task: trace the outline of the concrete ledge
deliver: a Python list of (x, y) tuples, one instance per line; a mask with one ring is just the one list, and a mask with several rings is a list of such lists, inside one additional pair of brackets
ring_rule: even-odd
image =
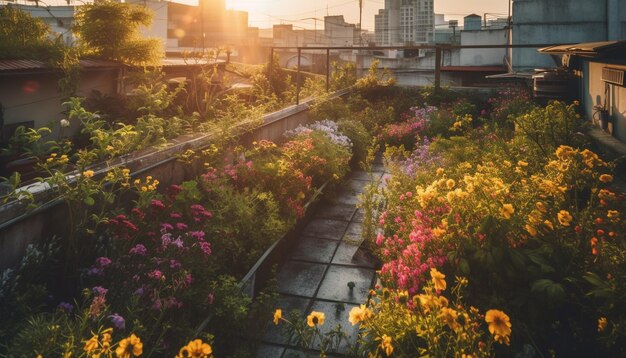
[(626, 156), (626, 143), (622, 142), (599, 128), (593, 128), (587, 133), (592, 139), (595, 144), (605, 151), (615, 159), (621, 157)]

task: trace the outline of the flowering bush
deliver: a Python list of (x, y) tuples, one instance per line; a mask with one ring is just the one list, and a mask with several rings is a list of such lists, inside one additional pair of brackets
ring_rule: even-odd
[[(433, 140), (419, 139), (414, 154), (388, 147), (386, 157), (392, 176), (384, 193), (386, 205), (377, 222), (382, 231), (375, 239), (375, 251), (383, 262), (381, 276), (384, 286), (416, 294), (428, 280), (428, 272), (433, 268), (459, 276), (471, 277), (467, 292), (468, 301), (480, 308), (495, 302), (529, 328), (532, 344), (522, 339), (512, 341), (512, 352), (530, 344), (537, 350), (553, 349), (564, 354), (593, 353), (601, 348), (593, 342), (599, 330), (606, 349), (611, 352), (622, 352), (623, 348), (618, 342), (623, 335), (621, 312), (624, 308), (617, 301), (619, 287), (614, 278), (617, 272), (624, 272), (619, 263), (623, 254), (623, 227), (617, 227), (624, 219), (624, 207), (619, 198), (624, 196), (612, 186), (612, 166), (587, 149), (571, 146), (582, 143), (572, 131), (580, 130), (574, 104), (550, 103), (547, 108), (534, 110), (531, 115), (539, 123), (554, 122), (553, 130), (538, 130), (534, 141), (529, 132), (519, 128), (514, 137), (501, 130), (460, 125), (464, 135)], [(432, 135), (439, 113), (434, 113), (424, 132)], [(559, 344), (559, 337), (570, 337), (567, 341), (577, 340), (577, 345)], [(590, 292), (598, 303), (592, 304), (585, 292)], [(571, 318), (574, 312), (580, 312), (580, 306), (585, 310), (575, 319)], [(518, 121), (530, 121), (527, 113)], [(578, 332), (586, 332), (584, 340)], [(545, 328), (558, 326), (557, 330)]]
[(430, 115), (436, 111), (437, 107), (427, 106), (423, 108), (415, 107), (411, 109), (410, 114), (405, 114), (400, 122), (389, 124), (383, 127), (379, 136), (379, 140), (389, 145), (397, 146), (402, 145), (408, 149), (412, 149), (418, 135), (423, 131), (430, 119)]

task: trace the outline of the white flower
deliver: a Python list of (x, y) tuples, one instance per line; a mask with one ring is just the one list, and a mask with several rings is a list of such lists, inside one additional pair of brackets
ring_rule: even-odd
[(60, 120), (60, 125), (62, 128), (66, 128), (70, 126), (70, 121), (64, 118)]

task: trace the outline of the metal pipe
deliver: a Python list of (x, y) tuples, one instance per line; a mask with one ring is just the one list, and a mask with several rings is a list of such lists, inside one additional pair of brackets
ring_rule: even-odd
[(326, 52), (326, 92), (329, 92), (330, 88), (330, 70), (331, 72), (330, 65), (330, 49), (327, 49)]
[(298, 59), (297, 64), (296, 83), (296, 105), (300, 105), (300, 86), (301, 88), (300, 81), (301, 61), (301, 48), (298, 48)]

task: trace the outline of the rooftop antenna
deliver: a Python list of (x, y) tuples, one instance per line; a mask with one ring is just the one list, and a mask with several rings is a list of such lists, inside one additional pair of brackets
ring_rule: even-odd
[(363, 4), (363, 0), (359, 0), (359, 44), (362, 45), (362, 14)]

